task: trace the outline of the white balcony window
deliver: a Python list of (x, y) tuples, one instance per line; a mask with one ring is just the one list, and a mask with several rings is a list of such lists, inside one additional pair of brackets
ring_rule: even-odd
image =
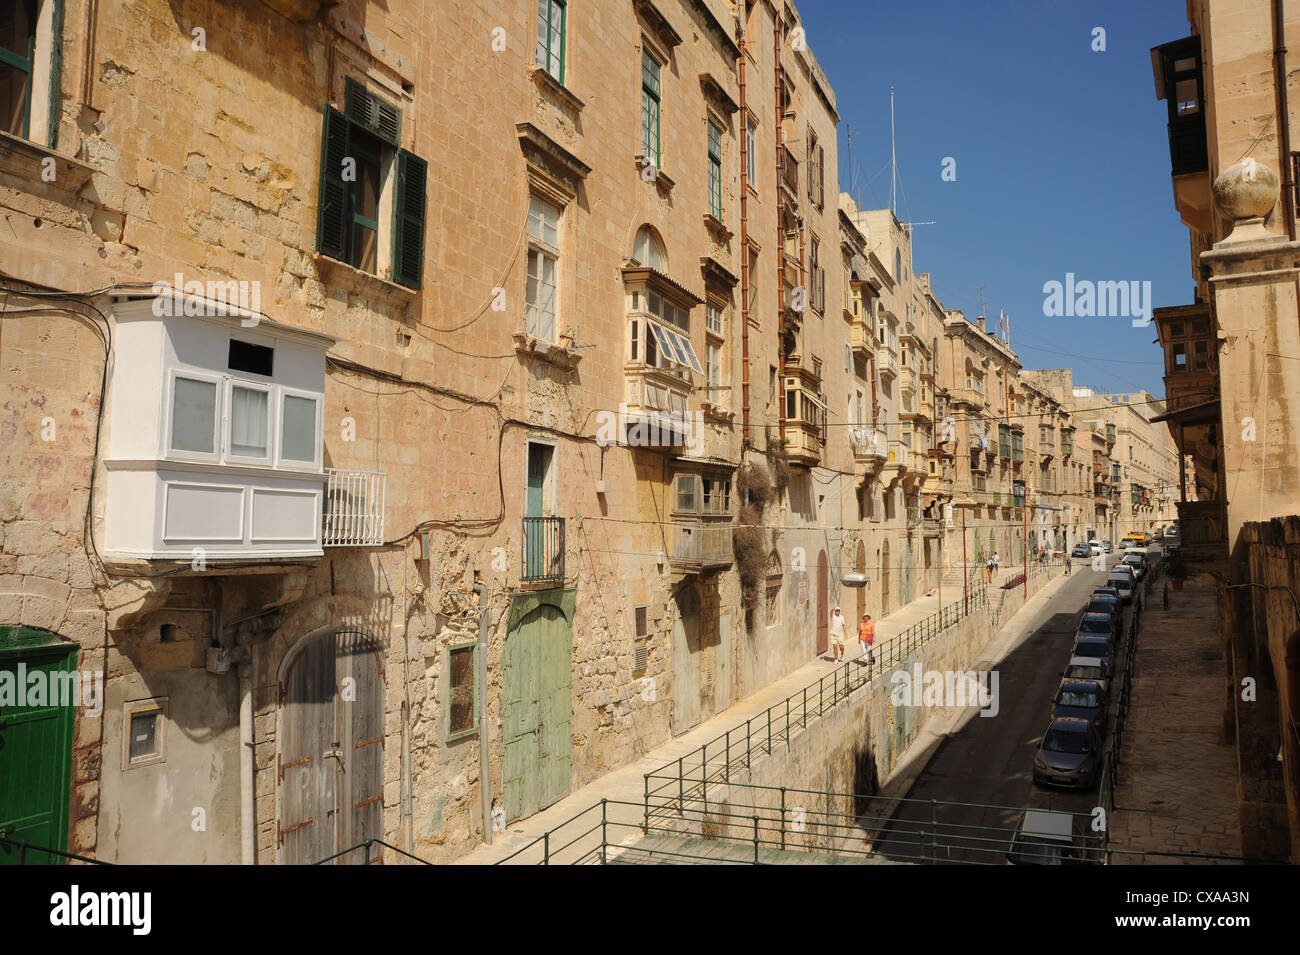
[(230, 382), (229, 457), (266, 463), (269, 456), (268, 423), (269, 411), (269, 389), (248, 384), (235, 384)]
[(281, 418), (281, 461), (315, 465), (319, 459), (321, 429), (318, 414), (319, 398), (285, 392), (283, 396)]
[(323, 436), (324, 358), (334, 339), (257, 316), (186, 294), (186, 309), (155, 314), (153, 297), (125, 296), (114, 304), (116, 357), (105, 398), (104, 553), (119, 558), (206, 560), (319, 556), (324, 505)]
[(172, 380), (171, 450), (206, 455), (216, 455), (216, 419), (218, 384), (217, 378), (203, 379), (191, 376), (175, 375)]

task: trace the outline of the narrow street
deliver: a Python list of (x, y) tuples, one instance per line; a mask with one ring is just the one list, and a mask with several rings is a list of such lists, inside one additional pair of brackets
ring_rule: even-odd
[[(910, 800), (981, 804), (943, 807), (941, 814), (943, 827), (980, 826), (1011, 830), (1018, 826), (1023, 807), (1089, 813), (1098, 803), (1097, 786), (1088, 791), (1049, 790), (1032, 782), (1034, 752), (1047, 726), (1051, 703), (1070, 655), (1078, 622), (1092, 588), (1103, 585), (1107, 574), (1092, 570), (1089, 561), (1076, 559), (1074, 573), (1025, 623), (1010, 653), (997, 664), (999, 709), (996, 716), (972, 718), (941, 743), (907, 795)], [(890, 826), (883, 830), (876, 844), (884, 854), (914, 859), (919, 833), (931, 829), (933, 809), (924, 802), (909, 802), (899, 809)], [(940, 847), (940, 858), (955, 861), (999, 862), (1007, 846), (1000, 844), (960, 853)], [(1106, 746), (1110, 745), (1114, 711), (1113, 699), (1107, 719)], [(1121, 642), (1118, 669), (1126, 666), (1128, 646)], [(1121, 551), (1107, 555), (1107, 569), (1123, 558)], [(1130, 606), (1124, 613), (1125, 632), (1134, 611)]]

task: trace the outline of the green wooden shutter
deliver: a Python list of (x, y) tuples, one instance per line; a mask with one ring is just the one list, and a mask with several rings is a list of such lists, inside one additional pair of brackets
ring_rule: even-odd
[(399, 150), (397, 156), (397, 186), (394, 222), (393, 281), (414, 289), (421, 288), (426, 200), (425, 195), (427, 162), (405, 150)]
[(338, 259), (346, 259), (347, 215), (348, 185), (343, 179), (343, 165), (350, 153), (349, 135), (350, 123), (343, 114), (327, 105), (324, 110), (321, 169), (319, 187), (317, 248), (322, 254)]
[(400, 146), (401, 112), (399, 107), (373, 94), (363, 86), (348, 77), (345, 82), (345, 112), (348, 118), (377, 137), (395, 147)]

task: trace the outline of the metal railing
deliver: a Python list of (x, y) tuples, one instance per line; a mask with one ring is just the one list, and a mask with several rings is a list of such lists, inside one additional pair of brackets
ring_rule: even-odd
[(327, 547), (358, 546), (373, 546), (384, 542), (384, 512), (386, 488), (386, 477), (385, 473), (326, 468), (325, 473), (327, 478), (323, 517), (322, 544)]
[(521, 579), (525, 582), (563, 582), (565, 575), (565, 519), (557, 517), (523, 517), (522, 522), (523, 542), (523, 563)]
[[(1105, 809), (1108, 821), (1116, 809), (1115, 788), (1119, 781), (1123, 738), (1131, 703), (1131, 687), (1135, 667), (1138, 635), (1141, 631), (1141, 622), (1145, 601), (1136, 599), (1125, 643), (1125, 666), (1117, 673), (1116, 686), (1112, 697), (1115, 701), (1115, 722), (1109, 747), (1104, 757), (1099, 787), (1099, 804)], [(1146, 575), (1145, 592), (1149, 594), (1156, 575), (1154, 570)], [(1109, 835), (1109, 824), (1106, 831)]]
[(650, 779), (659, 779), (668, 785), (696, 772), (728, 781), (732, 767), (747, 766), (754, 755), (783, 744), (788, 747), (794, 733), (850, 698), (852, 694), (900, 663), (930, 640), (986, 607), (988, 600), (986, 587), (981, 585), (966, 597), (939, 610), (873, 648), (869, 662), (847, 662), (820, 679), (690, 752), (646, 774), (646, 797), (651, 795)]
[[(877, 794), (833, 792), (734, 782), (708, 796), (703, 777), (686, 780), (690, 791), (658, 798), (647, 813), (639, 803), (605, 798), (565, 820), (494, 864), (555, 865), (686, 864), (743, 865), (802, 864), (810, 860), (854, 864), (1002, 864), (1008, 860), (1025, 814), (1042, 808), (881, 796)], [(1092, 828), (1093, 813), (1052, 810), (1069, 816), (1073, 835), (1061, 861), (1097, 864), (1162, 860), (1264, 862), (1272, 861), (1206, 853), (1117, 849)]]
[(96, 865), (111, 865), (111, 863), (89, 857), (23, 841), (0, 836), (0, 849), (12, 851), (16, 851), (16, 859), (6, 858), (7, 853), (0, 850), (0, 864), (42, 865), (60, 864), (69, 860)]
[(375, 854), (375, 846), (381, 849), (387, 849), (405, 858), (421, 864), (430, 865), (435, 864), (421, 858), (379, 839), (369, 839), (347, 849), (332, 854), (311, 865), (325, 865), (354, 855), (359, 852), (364, 854), (360, 864), (368, 865), (383, 863), (382, 852)]

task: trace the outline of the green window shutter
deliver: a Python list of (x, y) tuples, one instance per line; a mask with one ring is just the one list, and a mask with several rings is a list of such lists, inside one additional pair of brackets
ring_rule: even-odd
[(401, 110), (396, 106), (379, 97), (375, 96), (363, 86), (348, 78), (345, 82), (345, 112), (348, 118), (373, 135), (395, 147), (400, 145)]
[(394, 228), (393, 265), (393, 281), (416, 290), (421, 287), (426, 199), (425, 195), (427, 162), (405, 150), (399, 150), (397, 156), (397, 174)]
[(346, 259), (348, 185), (343, 178), (343, 166), (350, 153), (350, 123), (344, 115), (327, 105), (324, 110), (321, 170), (319, 187), (317, 248), (320, 253), (338, 259)]

